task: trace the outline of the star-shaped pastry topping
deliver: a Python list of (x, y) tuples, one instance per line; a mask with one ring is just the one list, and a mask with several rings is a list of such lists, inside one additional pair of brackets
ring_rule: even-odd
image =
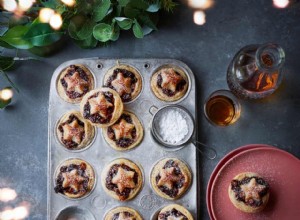
[(78, 174), (78, 170), (76, 169), (71, 170), (73, 171), (63, 173), (62, 175), (64, 179), (62, 185), (65, 188), (70, 187), (74, 189), (76, 191), (78, 191), (83, 181), (85, 181), (85, 178)]
[(175, 169), (175, 167), (171, 167), (169, 168), (163, 169), (160, 171), (160, 175), (161, 177), (157, 184), (159, 186), (165, 186), (170, 189), (174, 188), (173, 187), (173, 184), (179, 181), (180, 179), (181, 178), (174, 173)]
[(125, 138), (132, 139), (132, 135), (131, 134), (132, 130), (135, 126), (132, 124), (127, 122), (126, 120), (122, 119), (121, 120), (118, 124), (113, 125), (112, 128), (113, 129), (115, 134), (115, 137), (118, 141), (121, 138)]
[(119, 213), (119, 215), (118, 220), (135, 220), (135, 218), (130, 216), (126, 216), (124, 212), (123, 212)]
[(130, 93), (131, 91), (131, 78), (127, 78), (127, 77), (125, 78), (122, 73), (120, 73), (116, 76), (118, 77), (112, 81), (111, 84), (120, 95), (121, 96), (126, 93)]
[(69, 141), (73, 141), (77, 143), (77, 144), (81, 143), (84, 132), (84, 128), (83, 127), (79, 125), (78, 120), (74, 120), (71, 124), (66, 124), (62, 126), (63, 130), (63, 139)]
[(76, 72), (71, 76), (65, 76), (64, 79), (67, 84), (67, 91), (73, 91), (81, 94), (86, 86), (88, 86), (88, 82), (87, 82), (81, 78), (79, 73), (77, 72)]
[(252, 178), (249, 183), (242, 185), (241, 186), (242, 191), (244, 191), (245, 195), (245, 200), (247, 203), (250, 199), (259, 200), (260, 200), (260, 195), (258, 194), (266, 188), (266, 186), (262, 185), (261, 185), (257, 183), (255, 178)]
[(95, 97), (90, 99), (89, 101), (90, 105), (90, 113), (92, 114), (99, 113), (101, 117), (106, 118), (107, 116), (107, 110), (108, 108), (113, 106), (113, 104), (106, 100), (106, 99), (103, 93), (99, 93), (99, 95)]
[(135, 182), (134, 184), (133, 178), (135, 173), (132, 171), (128, 171), (124, 169), (121, 167), (119, 167), (116, 175), (113, 177), (112, 182), (114, 184), (116, 184), (118, 188), (121, 193), (123, 192), (125, 188), (128, 188), (133, 189), (135, 186)]
[(184, 216), (178, 216), (180, 217), (173, 216), (169, 216), (168, 215), (167, 220), (183, 220), (184, 218)]
[(162, 88), (168, 89), (174, 92), (176, 91), (176, 87), (179, 82), (183, 79), (180, 75), (176, 74), (176, 73), (173, 68), (170, 68), (162, 70), (161, 74), (162, 80), (162, 85), (161, 83)]

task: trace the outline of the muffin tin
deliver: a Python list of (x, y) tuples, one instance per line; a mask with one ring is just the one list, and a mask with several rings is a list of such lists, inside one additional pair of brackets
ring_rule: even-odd
[[(200, 176), (197, 169), (198, 161), (199, 161), (197, 152), (192, 143), (187, 143), (188, 146), (181, 149), (169, 151), (163, 148), (156, 142), (151, 134), (150, 127), (152, 116), (149, 110), (151, 106), (162, 107), (166, 105), (175, 104), (185, 107), (196, 120), (196, 88), (194, 75), (187, 65), (180, 61), (172, 59), (108, 59), (91, 58), (87, 59), (80, 59), (68, 61), (60, 65), (55, 71), (52, 77), (50, 89), (49, 106), (48, 133), (49, 137), (48, 142), (48, 195), (47, 220), (59, 219), (60, 213), (67, 216), (68, 212), (74, 215), (77, 213), (84, 219), (90, 219), (91, 216), (98, 220), (103, 219), (107, 211), (118, 206), (127, 206), (136, 210), (142, 215), (143, 219), (150, 219), (163, 207), (169, 204), (174, 203), (184, 206), (192, 213), (194, 219), (198, 219), (200, 200), (199, 196), (200, 188), (198, 179)], [(57, 139), (56, 134), (56, 126), (58, 121), (62, 115), (71, 110), (79, 110), (79, 104), (74, 104), (66, 102), (58, 95), (56, 86), (59, 75), (61, 71), (70, 65), (75, 64), (83, 64), (90, 70), (93, 75), (95, 83), (95, 88), (103, 86), (103, 79), (106, 72), (118, 63), (132, 66), (138, 70), (142, 77), (143, 84), (141, 94), (135, 99), (129, 103), (124, 105), (125, 109), (134, 113), (140, 120), (144, 129), (144, 137), (141, 143), (136, 148), (123, 152), (117, 151), (110, 147), (104, 139), (101, 131), (95, 132), (95, 138), (90, 147), (77, 151), (66, 150)], [(138, 195), (130, 201), (120, 202), (107, 195), (101, 185), (100, 179), (101, 173), (105, 166), (116, 158), (126, 158), (136, 163), (142, 170), (144, 181), (143, 187)], [(193, 176), (191, 185), (188, 191), (179, 199), (174, 201), (170, 201), (157, 196), (151, 187), (150, 180), (150, 173), (157, 160), (167, 157), (176, 157), (186, 162), (190, 168)], [(55, 171), (60, 164), (70, 158), (79, 158), (84, 160), (91, 164), (94, 169), (96, 181), (94, 189), (91, 193), (83, 198), (77, 199), (70, 199), (54, 192)], [(165, 102), (158, 99), (153, 93), (150, 87), (150, 80), (153, 73), (159, 68), (165, 65), (169, 65), (179, 67), (184, 70), (188, 77), (189, 83), (189, 87), (185, 96), (179, 100), (174, 102)], [(196, 131), (193, 135), (196, 137)]]

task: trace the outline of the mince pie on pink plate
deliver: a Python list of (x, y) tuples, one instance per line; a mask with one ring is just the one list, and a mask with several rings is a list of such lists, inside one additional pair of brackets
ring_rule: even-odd
[(241, 173), (234, 177), (229, 186), (228, 191), (229, 197), (234, 206), (240, 210), (244, 212), (250, 213), (254, 213), (259, 212), (263, 210), (267, 204), (269, 199), (269, 184), (261, 177), (257, 173), (249, 172), (244, 172), (246, 173)]
[(77, 65), (71, 65), (63, 70), (60, 74), (57, 83), (57, 88), (59, 96), (66, 101), (72, 103), (79, 103), (82, 99), (84, 95), (94, 88), (94, 80), (93, 76), (89, 70), (88, 68), (83, 65), (79, 64), (75, 64)]
[(190, 170), (184, 162), (176, 158), (166, 158), (159, 161), (153, 168), (151, 175), (151, 183), (152, 187), (157, 194), (165, 199), (174, 200), (179, 198), (186, 192), (190, 185), (192, 180), (192, 176)]
[(123, 102), (125, 103), (129, 102), (133, 100), (140, 94), (142, 87), (142, 80), (141, 76), (138, 71), (134, 68), (128, 65), (118, 65), (108, 70), (104, 78), (104, 86), (113, 89), (118, 92)]
[(118, 93), (112, 89), (108, 88), (100, 88), (91, 91), (84, 96), (80, 104), (80, 111), (84, 119), (88, 121), (93, 125), (102, 128), (107, 127), (115, 123), (120, 117), (123, 111), (123, 104), (121, 99)]
[(156, 97), (163, 101), (170, 102), (176, 101), (184, 97), (187, 92), (189, 84), (188, 78), (187, 75), (181, 68), (173, 66), (165, 66), (154, 73), (151, 79), (151, 88)]
[(126, 201), (134, 198), (138, 194), (142, 187), (143, 183), (143, 177), (142, 173), (140, 169), (136, 164), (131, 161), (127, 159), (120, 158), (113, 161), (105, 167), (106, 168), (102, 171), (101, 178), (102, 185), (106, 193), (111, 196), (111, 197), (120, 201)]

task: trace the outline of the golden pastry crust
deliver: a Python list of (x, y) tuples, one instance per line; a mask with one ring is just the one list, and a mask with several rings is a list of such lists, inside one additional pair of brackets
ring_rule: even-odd
[[(71, 65), (66, 68), (61, 72), (57, 81), (57, 90), (60, 97), (67, 102), (72, 103), (79, 103), (82, 99), (85, 94), (94, 88), (94, 78), (92, 74), (89, 69), (85, 66), (81, 64), (73, 64), (75, 65)], [(82, 78), (79, 72), (83, 73), (86, 77)], [(72, 75), (67, 75), (70, 74)]]
[[(159, 161), (153, 168), (151, 172), (151, 183), (152, 187), (157, 194), (163, 198), (171, 200), (175, 200), (181, 197), (187, 190), (191, 184), (192, 178), (191, 172), (187, 165), (182, 161), (176, 158), (166, 158)], [(177, 184), (180, 183), (179, 182), (183, 182), (179, 188)], [(161, 177), (157, 180), (158, 175)]]
[[(245, 173), (241, 173), (234, 177), (232, 181), (229, 186), (228, 191), (229, 197), (234, 206), (240, 210), (247, 213), (254, 213), (262, 211), (266, 206), (268, 202), (269, 198), (269, 186), (268, 184), (259, 174), (251, 172), (243, 172)], [(233, 188), (237, 186), (238, 186), (240, 190), (240, 195), (242, 192), (243, 200), (245, 201), (239, 201), (235, 192)], [(237, 181), (241, 181), (246, 179), (250, 180), (246, 183), (240, 185), (238, 185)], [(262, 196), (260, 194), (263, 192), (261, 191), (265, 191)], [(252, 202), (253, 205), (249, 205), (251, 204), (248, 202)], [(256, 182), (259, 180), (260, 183)], [(264, 183), (263, 185), (259, 184)], [(255, 200), (258, 199), (260, 200)]]
[[(73, 158), (67, 160), (60, 164), (55, 173), (55, 187), (54, 189), (56, 193), (59, 193), (69, 198), (81, 198), (90, 194), (93, 189), (95, 185), (95, 180), (96, 182), (94, 170), (89, 163), (85, 161), (80, 159)], [(84, 184), (87, 180), (86, 189)], [(77, 193), (71, 193), (75, 191)]]
[[(119, 216), (116, 220), (126, 220), (132, 218), (130, 219), (137, 220), (141, 220), (143, 219), (139, 213), (135, 210), (131, 208), (127, 207), (117, 207), (111, 210), (105, 215), (104, 220), (115, 220), (114, 216), (118, 214), (119, 214)], [(127, 212), (128, 213), (130, 214), (129, 218), (126, 216), (128, 216)]]
[(101, 176), (101, 180), (103, 188), (104, 188), (105, 192), (113, 198), (120, 201), (127, 201), (135, 197), (140, 191), (142, 187), (143, 183), (143, 176), (141, 171), (139, 167), (133, 162), (127, 159), (120, 158), (115, 160), (108, 164), (102, 172)]
[[(180, 68), (176, 66), (170, 65), (166, 65), (162, 67), (161, 67), (155, 72), (151, 78), (151, 88), (156, 97), (163, 101), (169, 102), (173, 102), (178, 100), (184, 97), (187, 92), (189, 85), (189, 80), (187, 74)], [(158, 83), (159, 79), (159, 77), (161, 82), (160, 84)]]
[[(159, 212), (158, 216), (158, 220), (162, 220), (166, 219), (162, 217), (167, 217), (169, 219), (168, 217), (179, 217), (178, 219), (180, 219), (180, 217), (186, 217), (189, 220), (193, 220), (193, 217), (189, 211), (184, 207), (180, 205), (175, 204), (171, 204), (165, 207)], [(171, 212), (174, 211), (174, 210), (181, 213), (183, 215), (179, 216), (172, 216)], [(171, 219), (173, 218), (169, 218)]]
[(124, 111), (120, 118), (115, 124), (103, 129), (103, 135), (105, 139), (110, 146), (116, 150), (121, 151), (125, 151), (131, 149), (135, 147), (142, 141), (143, 137), (143, 128), (141, 123), (137, 117), (132, 113), (127, 111)]
[(93, 139), (95, 134), (95, 130), (93, 126), (85, 120), (84, 119), (81, 115), (79, 111), (75, 111), (73, 110), (64, 114), (59, 121), (56, 128), (56, 131), (59, 142), (67, 149), (72, 150), (78, 150), (82, 149), (86, 147), (91, 143)]
[(83, 117), (87, 120), (93, 125), (98, 127), (103, 128), (107, 127), (115, 123), (120, 117), (123, 111), (123, 104), (119, 94), (115, 91), (109, 88), (100, 88), (91, 91), (84, 96), (80, 104), (80, 111)]
[(122, 64), (123, 65), (119, 65), (112, 67), (114, 68), (109, 69), (104, 78), (104, 84), (105, 86), (113, 89), (118, 92), (123, 102), (126, 103), (134, 100), (140, 93), (142, 89), (142, 78), (140, 74), (136, 69), (131, 66)]

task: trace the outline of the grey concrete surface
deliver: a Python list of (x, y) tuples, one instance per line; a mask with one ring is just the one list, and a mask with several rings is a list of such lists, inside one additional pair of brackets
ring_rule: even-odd
[[(300, 2), (286, 9), (274, 9), (271, 0), (266, 1), (244, 0), (240, 1), (224, 0), (218, 0), (213, 8), (207, 11), (207, 23), (203, 26), (196, 26), (193, 22), (193, 11), (185, 6), (181, 6), (171, 15), (162, 15), (158, 31), (140, 40), (133, 37), (132, 33), (122, 33), (120, 40), (105, 47), (91, 50), (83, 50), (67, 40), (64, 47), (55, 54), (48, 58), (40, 61), (30, 61), (21, 63), (17, 68), (9, 73), (11, 77), (21, 90), (20, 94), (15, 94), (13, 104), (6, 109), (0, 112), (0, 188), (9, 187), (15, 189), (19, 198), (6, 204), (0, 202), (1, 209), (7, 206), (13, 206), (23, 201), (31, 202), (30, 219), (37, 220), (46, 219), (47, 154), (48, 118), (48, 100), (50, 81), (54, 69), (61, 63), (71, 59), (97, 56), (103, 58), (107, 57), (142, 58), (152, 57), (163, 58), (175, 58), (187, 63), (196, 75), (198, 88), (198, 99), (196, 103), (199, 111), (197, 121), (199, 129), (199, 140), (217, 149), (218, 157), (212, 161), (201, 159), (199, 168), (202, 174), (201, 181), (201, 210), (199, 210), (201, 219), (209, 219), (205, 201), (205, 192), (208, 180), (212, 171), (220, 159), (226, 154), (239, 146), (252, 143), (260, 143), (271, 144), (300, 157), (300, 60)], [(224, 128), (215, 127), (209, 124), (204, 117), (202, 110), (205, 98), (214, 90), (227, 88), (226, 79), (226, 72), (228, 64), (237, 50), (249, 43), (277, 42), (286, 50), (286, 62), (284, 68), (284, 80), (278, 91), (270, 97), (261, 101), (241, 101), (242, 107), (242, 114), (240, 120), (232, 126)], [(4, 87), (6, 84), (1, 78), (0, 87)], [(25, 56), (25, 52), (20, 53)]]

